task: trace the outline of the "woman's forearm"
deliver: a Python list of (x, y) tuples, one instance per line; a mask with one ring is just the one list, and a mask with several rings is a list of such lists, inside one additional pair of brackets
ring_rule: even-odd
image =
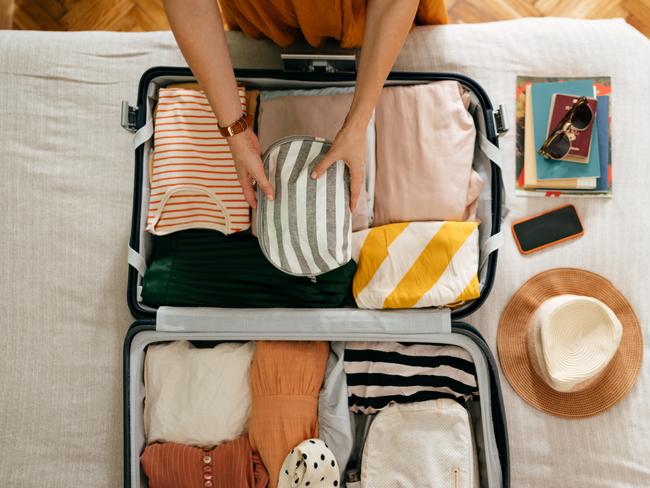
[(229, 53), (222, 20), (216, 0), (164, 0), (165, 9), (176, 40), (188, 64), (205, 92), (220, 124), (227, 125), (237, 120), (241, 115), (241, 106), (237, 91), (237, 86)]
[(387, 76), (390, 71), (414, 20), (419, 0), (368, 0), (366, 11), (365, 29), (354, 95), (350, 110), (342, 127), (338, 133), (330, 150), (315, 168), (311, 177), (318, 178), (322, 176), (329, 166), (338, 160), (343, 160), (350, 169), (350, 209), (355, 210), (364, 178), (364, 158), (366, 131), (369, 121), (382, 89)]
[(367, 6), (364, 37), (360, 57), (355, 93), (346, 124), (352, 126), (366, 127), (376, 104), (386, 79), (402, 47), (414, 20), (418, 5), (418, 0), (369, 0)]
[[(165, 9), (177, 42), (187, 62), (206, 94), (219, 123), (223, 126), (232, 124), (243, 114), (228, 48), (223, 24), (216, 0), (164, 0)], [(259, 142), (252, 130), (248, 129), (227, 139), (228, 141), (244, 196), (251, 207), (256, 208), (257, 202), (253, 180), (257, 181), (257, 187), (261, 189), (269, 200), (273, 200), (274, 191), (265, 174), (261, 160)]]

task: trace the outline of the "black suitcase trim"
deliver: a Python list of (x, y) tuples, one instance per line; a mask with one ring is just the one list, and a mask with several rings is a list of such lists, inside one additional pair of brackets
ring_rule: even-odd
[(130, 350), (133, 339), (138, 333), (145, 331), (156, 331), (155, 321), (151, 320), (139, 320), (130, 326), (125, 337), (123, 348), (123, 447), (123, 487), (131, 487), (131, 458), (130, 454), (131, 450), (130, 429), (131, 431), (130, 402), (131, 393), (130, 384)]
[[(470, 87), (478, 97), (484, 110), (488, 140), (498, 148), (498, 132), (490, 115), (494, 109), (487, 94), (477, 82), (463, 75), (451, 73), (391, 72), (387, 80), (427, 81), (455, 80)], [(235, 69), (235, 78), (251, 78), (292, 79), (296, 81), (328, 82), (345, 81), (355, 81), (356, 73), (290, 73), (280, 70)], [(135, 151), (135, 170), (131, 232), (129, 244), (132, 249), (139, 250), (140, 238), (139, 232), (141, 213), (140, 203), (142, 196), (142, 162), (144, 158), (144, 148), (142, 144)], [(488, 257), (487, 271), (481, 295), (466, 306), (451, 312), (452, 320), (459, 320), (475, 312), (489, 296), (495, 279), (498, 250), (494, 250)], [(162, 76), (194, 77), (189, 68), (169, 67), (154, 67), (145, 72), (139, 81), (137, 105), (139, 109), (147, 106), (147, 88), (153, 79)], [(493, 236), (501, 230), (501, 213), (503, 197), (502, 172), (498, 165), (491, 161), (492, 176), (491, 180), (492, 208), (491, 230)], [(137, 319), (155, 318), (155, 311), (146, 310), (137, 301), (138, 272), (130, 265), (128, 271), (127, 302), (132, 315)], [(146, 110), (138, 109), (136, 117), (136, 130), (146, 125)]]

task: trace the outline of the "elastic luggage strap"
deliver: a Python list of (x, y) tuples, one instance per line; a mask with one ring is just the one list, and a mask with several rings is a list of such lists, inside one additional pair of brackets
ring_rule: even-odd
[(485, 241), (481, 250), (481, 258), (479, 266), (479, 269), (483, 269), (484, 265), (486, 264), (490, 254), (501, 248), (503, 244), (504, 240), (504, 235), (502, 230), (497, 233), (492, 235)]
[(152, 138), (154, 134), (154, 123), (152, 115), (152, 108), (157, 100), (158, 98), (158, 92), (154, 84), (150, 84), (149, 86), (147, 98), (147, 104), (145, 108), (147, 117), (146, 124), (136, 131), (133, 142), (134, 146), (134, 150)]
[(134, 149), (136, 149), (150, 139), (151, 139), (154, 133), (153, 119), (149, 118), (145, 124), (145, 125), (138, 129), (134, 135), (134, 139), (133, 143), (134, 145)]
[[(478, 135), (479, 147), (489, 160), (495, 164), (502, 169), (501, 149), (490, 141), (483, 132), (479, 130)], [(481, 250), (481, 261), (478, 269), (483, 269), (483, 267), (492, 253), (502, 247), (504, 239), (503, 231), (500, 231), (495, 234), (487, 238)], [(505, 204), (506, 194), (503, 184), (503, 178), (500, 179), (503, 210), (500, 216), (502, 221), (510, 210)]]
[[(481, 258), (479, 266), (479, 269), (483, 269), (490, 255), (502, 247), (504, 240), (504, 235), (502, 230), (497, 233), (492, 235), (485, 241), (481, 250)], [(502, 168), (502, 155), (499, 147), (494, 144), (487, 138), (483, 132), (479, 131), (479, 149), (485, 154), (488, 159), (501, 168)], [(503, 199), (505, 202), (505, 191), (502, 177), (500, 184), (501, 186)], [(501, 216), (503, 219), (504, 215)]]
[(489, 140), (482, 131), (478, 131), (479, 139), (479, 146), (482, 152), (493, 162), (502, 169), (502, 159), (501, 152), (498, 146), (489, 141)]
[(140, 276), (144, 276), (147, 268), (146, 262), (144, 257), (129, 245), (128, 248), (128, 264), (137, 270), (137, 271)]
[[(488, 139), (483, 132), (479, 131), (478, 133), (479, 137), (479, 148), (486, 156), (490, 160), (500, 168), (502, 168), (502, 157), (500, 148), (491, 142)], [(506, 204), (506, 193), (503, 179), (502, 177), (500, 182), (502, 198), (502, 213), (501, 218), (502, 220), (509, 214), (510, 208)]]

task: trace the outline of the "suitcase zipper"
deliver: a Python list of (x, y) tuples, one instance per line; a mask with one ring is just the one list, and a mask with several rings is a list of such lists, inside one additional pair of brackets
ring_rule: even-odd
[(460, 488), (460, 474), (459, 469), (458, 467), (454, 467), (452, 471), (452, 488)]

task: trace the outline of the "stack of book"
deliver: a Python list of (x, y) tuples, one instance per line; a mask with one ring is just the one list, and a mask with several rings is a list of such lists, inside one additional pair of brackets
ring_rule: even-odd
[[(611, 142), (610, 136), (611, 116), (610, 104), (611, 80), (607, 77), (588, 79), (573, 79), (518, 77), (517, 84), (517, 144), (516, 191), (518, 195), (555, 197), (568, 196), (587, 196), (612, 197)], [(585, 131), (571, 131), (571, 146), (568, 154), (560, 159), (550, 159), (539, 154), (539, 149), (580, 96), (587, 97), (595, 118)]]

